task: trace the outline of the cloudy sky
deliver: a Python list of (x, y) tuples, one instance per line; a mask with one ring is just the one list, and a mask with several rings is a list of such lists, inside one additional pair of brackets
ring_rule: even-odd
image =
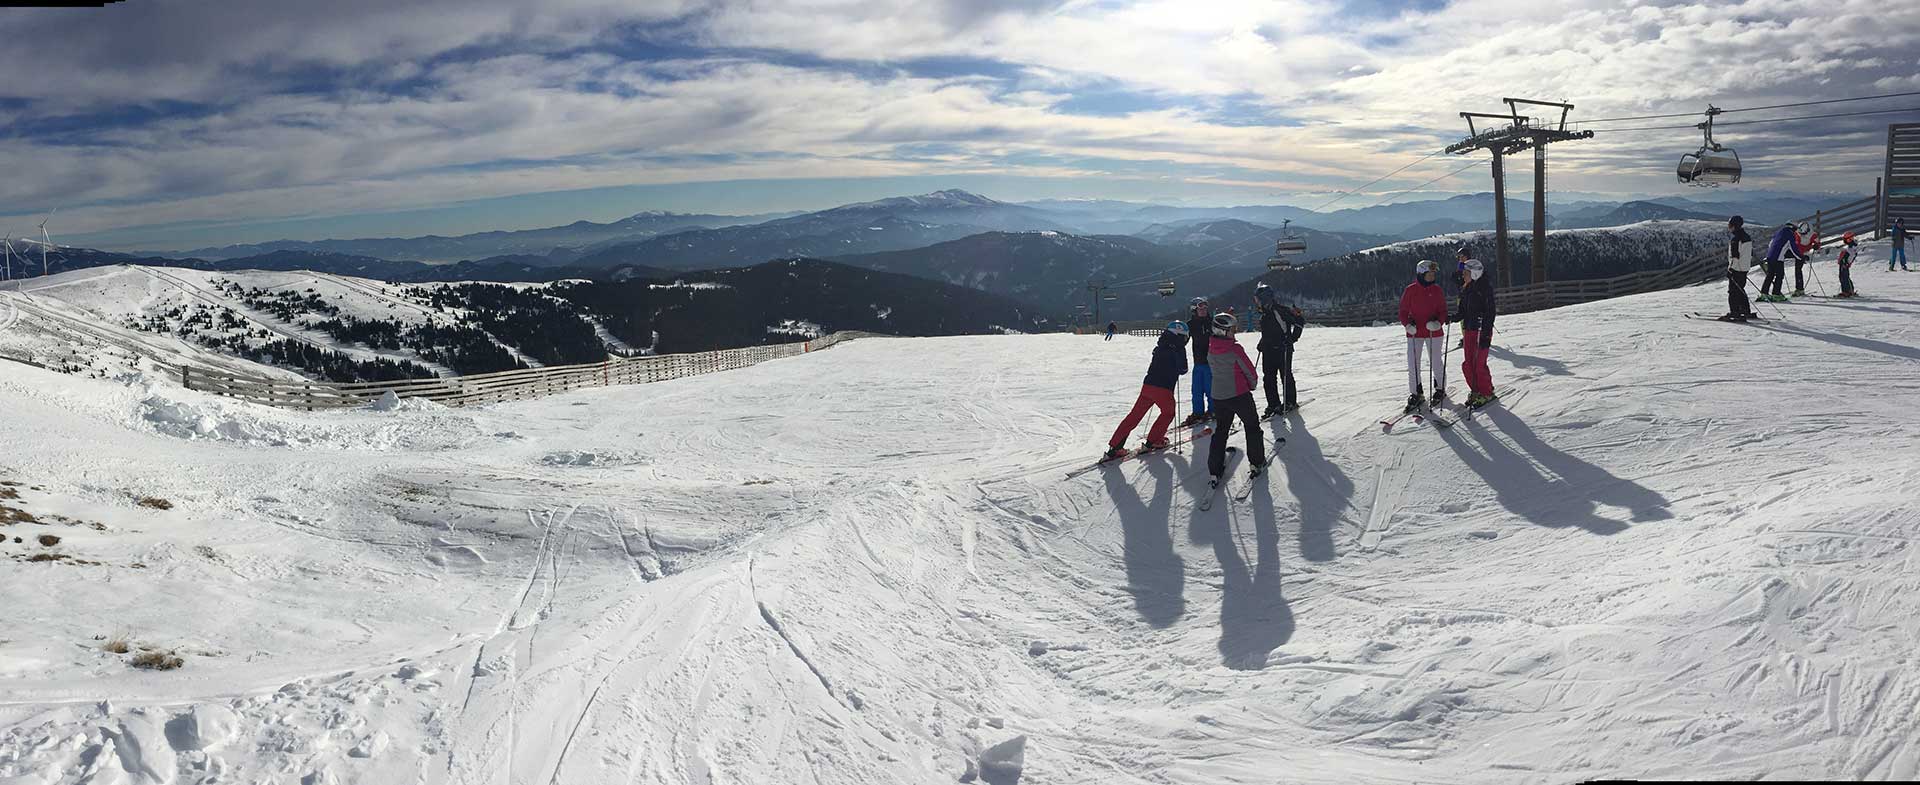
[[(1502, 95), (1574, 101), (1577, 119), (1674, 112), (1920, 90), (1920, 3), (1847, 0), (1699, 3), (1388, 1), (706, 0), (131, 0), (102, 9), (0, 9), (0, 172), (0, 230), (26, 228), (55, 207), (55, 237), (113, 247), (166, 248), (289, 237), (443, 234), (616, 218), (645, 209), (737, 213), (819, 208), (842, 202), (958, 186), (1007, 200), (1059, 197), (1314, 205), (1465, 135), (1459, 110), (1497, 111)], [(1729, 127), (1719, 135), (1748, 161), (1747, 187), (1811, 191), (1870, 191), (1889, 121), (1920, 121), (1915, 113)], [(1553, 148), (1555, 191), (1673, 194), (1672, 162), (1699, 143), (1691, 129), (1606, 134)], [(1485, 166), (1442, 178), (1472, 160), (1438, 155), (1340, 205), (1360, 206), (1442, 176), (1419, 191), (1486, 191)], [(1919, 96), (1723, 118), (1920, 107)]]

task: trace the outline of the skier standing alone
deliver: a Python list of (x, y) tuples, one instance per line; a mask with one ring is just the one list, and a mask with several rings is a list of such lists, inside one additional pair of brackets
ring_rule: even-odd
[(1256, 310), (1261, 314), (1260, 326), (1261, 338), (1257, 348), (1261, 351), (1267, 408), (1261, 415), (1262, 419), (1285, 415), (1299, 408), (1296, 386), (1292, 368), (1294, 346), (1304, 329), (1304, 320), (1299, 308), (1280, 305), (1274, 292), (1265, 282), (1260, 282), (1255, 289)]
[(1726, 319), (1743, 321), (1756, 315), (1746, 294), (1751, 266), (1752, 250), (1752, 237), (1744, 230), (1744, 219), (1736, 214), (1729, 222), (1728, 261), (1728, 296), (1729, 310)]
[(1211, 436), (1208, 463), (1212, 487), (1217, 487), (1225, 470), (1227, 440), (1233, 419), (1238, 417), (1245, 431), (1246, 447), (1252, 468), (1251, 476), (1257, 477), (1267, 464), (1264, 439), (1255, 410), (1253, 391), (1257, 386), (1257, 375), (1252, 361), (1233, 337), (1238, 325), (1233, 314), (1221, 313), (1213, 317), (1213, 335), (1210, 342), (1208, 360), (1215, 383), (1211, 389), (1214, 400), (1214, 430)]
[(1150, 429), (1142, 452), (1164, 448), (1169, 444), (1166, 435), (1174, 414), (1174, 393), (1178, 377), (1188, 372), (1185, 344), (1189, 330), (1183, 322), (1173, 321), (1162, 332), (1153, 351), (1151, 363), (1133, 407), (1109, 440), (1110, 447), (1102, 460), (1111, 460), (1125, 455), (1124, 442), (1151, 408), (1158, 408), (1158, 414)]
[(1208, 360), (1209, 342), (1205, 334), (1210, 329), (1211, 315), (1208, 301), (1203, 297), (1194, 297), (1190, 302), (1190, 309), (1187, 324), (1200, 330), (1203, 334), (1193, 336), (1192, 343), (1193, 362), (1190, 382), (1193, 401), (1192, 412), (1181, 425), (1190, 426), (1206, 422), (1211, 408), (1211, 382), (1212, 376)]
[(1902, 270), (1910, 271), (1907, 263), (1905, 246), (1909, 238), (1909, 234), (1902, 218), (1896, 218), (1891, 228), (1891, 249), (1889, 257), (1889, 272), (1893, 271), (1896, 260)]
[(1494, 398), (1494, 389), (1487, 363), (1490, 350), (1496, 311), (1495, 295), (1489, 282), (1483, 281), (1483, 265), (1471, 257), (1463, 246), (1457, 253), (1462, 284), (1458, 311), (1463, 332), (1463, 373), (1469, 388), (1468, 406), (1476, 408), (1485, 405)]
[(1117, 329), (1117, 324), (1110, 321), (1106, 328), (1104, 340), (1111, 341)]
[(1399, 307), (1399, 318), (1408, 337), (1408, 381), (1410, 394), (1405, 410), (1412, 413), (1423, 404), (1420, 370), (1420, 355), (1423, 344), (1427, 351), (1434, 387), (1430, 403), (1437, 404), (1445, 399), (1444, 330), (1448, 317), (1445, 293), (1437, 282), (1437, 265), (1429, 260), (1421, 260), (1416, 267), (1416, 280), (1403, 291)]

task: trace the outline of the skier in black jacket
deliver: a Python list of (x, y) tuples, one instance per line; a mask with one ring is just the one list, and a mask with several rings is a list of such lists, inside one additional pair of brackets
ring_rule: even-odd
[(1461, 320), (1464, 356), (1462, 369), (1470, 390), (1467, 406), (1477, 409), (1493, 400), (1495, 391), (1487, 365), (1496, 315), (1495, 295), (1490, 281), (1483, 279), (1483, 265), (1477, 260), (1472, 259), (1467, 249), (1463, 247), (1457, 251), (1458, 267), (1462, 285), (1457, 312)]
[[(1304, 329), (1304, 319), (1299, 308), (1280, 305), (1272, 288), (1262, 281), (1255, 288), (1256, 309), (1260, 314), (1260, 340), (1257, 347), (1261, 354), (1267, 406), (1260, 418), (1284, 416), (1299, 408), (1296, 386), (1292, 368), (1294, 348)], [(1276, 376), (1282, 382), (1276, 385)]]
[(1151, 363), (1133, 407), (1111, 437), (1108, 450), (1102, 460), (1110, 460), (1128, 455), (1124, 447), (1126, 437), (1130, 435), (1149, 409), (1158, 407), (1159, 411), (1141, 451), (1164, 449), (1169, 443), (1166, 434), (1174, 414), (1174, 391), (1179, 376), (1188, 371), (1184, 345), (1189, 329), (1182, 322), (1174, 321), (1163, 331), (1153, 352)]

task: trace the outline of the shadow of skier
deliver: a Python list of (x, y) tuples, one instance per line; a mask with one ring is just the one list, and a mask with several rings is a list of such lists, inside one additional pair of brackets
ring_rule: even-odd
[(1910, 360), (1920, 360), (1920, 348), (1829, 332), (1813, 330), (1783, 322), (1756, 325), (1764, 329), (1787, 334), (1807, 337), (1850, 348), (1879, 353), (1894, 357)]
[(1174, 548), (1171, 536), (1171, 503), (1177, 487), (1175, 462), (1157, 457), (1144, 458), (1153, 483), (1152, 500), (1142, 502), (1138, 489), (1126, 481), (1123, 472), (1114, 469), (1103, 474), (1121, 524), (1123, 537), (1123, 558), (1127, 580), (1127, 589), (1141, 618), (1156, 629), (1170, 626), (1184, 616), (1184, 563)]
[(1296, 499), (1300, 521), (1298, 539), (1301, 556), (1309, 562), (1332, 561), (1335, 557), (1334, 528), (1343, 510), (1350, 507), (1354, 489), (1353, 481), (1324, 455), (1319, 442), (1303, 424), (1289, 420), (1276, 420), (1274, 432), (1287, 438), (1286, 446), (1273, 452), (1286, 474), (1289, 488)]
[(1496, 345), (1490, 348), (1490, 356), (1507, 361), (1517, 368), (1539, 368), (1549, 375), (1562, 376), (1569, 376), (1573, 375), (1564, 362), (1541, 357), (1520, 354)]
[(1222, 568), (1221, 635), (1218, 646), (1224, 666), (1238, 670), (1259, 670), (1265, 667), (1270, 653), (1290, 639), (1295, 627), (1293, 615), (1283, 593), (1278, 551), (1279, 537), (1271, 494), (1265, 482), (1256, 482), (1250, 500), (1256, 534), (1254, 563), (1250, 568), (1242, 552), (1243, 544), (1228, 515), (1219, 516), (1217, 525), (1226, 530), (1214, 538), (1214, 550)]
[[(1630, 509), (1632, 521), (1639, 522), (1672, 519), (1666, 497), (1633, 481), (1624, 479), (1544, 443), (1521, 419), (1496, 405), (1480, 412), (1495, 428), (1469, 428), (1480, 449), (1476, 449), (1454, 429), (1440, 430), (1441, 437), (1466, 464), (1481, 476), (1503, 507), (1537, 525), (1552, 527), (1577, 526), (1595, 534), (1610, 535), (1626, 530), (1630, 524), (1601, 515), (1599, 505)], [(1497, 437), (1501, 434), (1512, 440), (1512, 447)]]

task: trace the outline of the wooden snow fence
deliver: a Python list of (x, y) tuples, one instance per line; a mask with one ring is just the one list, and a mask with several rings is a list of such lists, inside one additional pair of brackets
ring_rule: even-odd
[(842, 332), (805, 342), (694, 353), (607, 359), (598, 363), (515, 370), (450, 377), (377, 382), (337, 383), (252, 377), (203, 367), (179, 366), (180, 382), (187, 388), (278, 407), (309, 410), (365, 406), (391, 392), (399, 398), (423, 398), (451, 406), (492, 403), (541, 397), (591, 387), (650, 383), (748, 367), (766, 361), (821, 350), (870, 333)]

